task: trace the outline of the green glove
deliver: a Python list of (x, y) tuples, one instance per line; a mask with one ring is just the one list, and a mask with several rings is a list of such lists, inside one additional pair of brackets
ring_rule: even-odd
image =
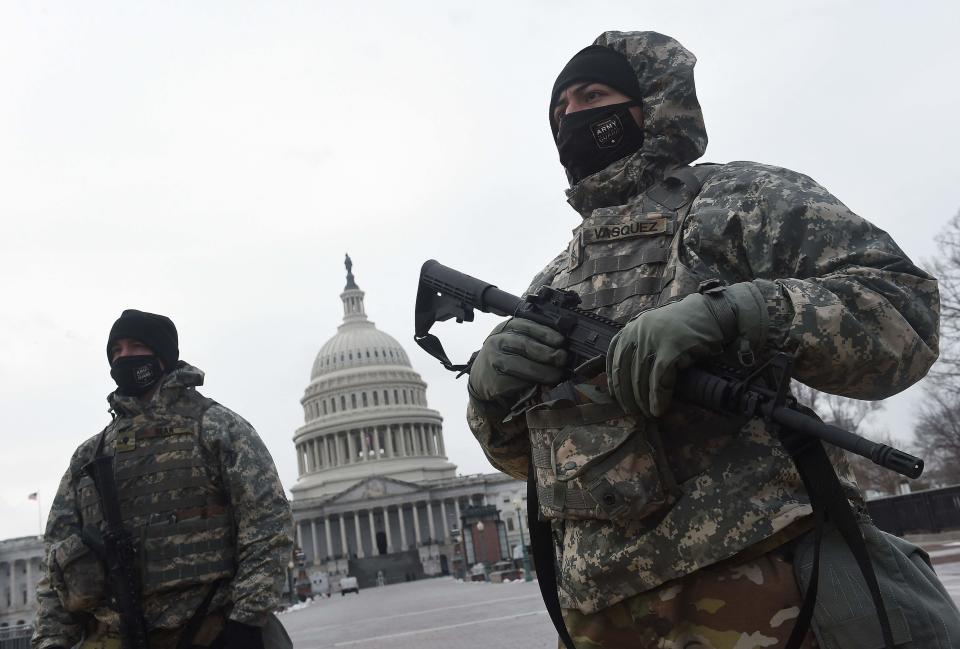
[(561, 348), (565, 343), (564, 335), (548, 327), (522, 318), (513, 318), (494, 327), (475, 358), (470, 370), (468, 388), (473, 397), (482, 401), (496, 401), (504, 405), (512, 405), (510, 398), (515, 399), (535, 385), (557, 385), (566, 375), (567, 352)]
[(712, 289), (702, 294), (691, 294), (679, 301), (657, 308), (644, 311), (630, 321), (612, 340), (607, 356), (607, 374), (611, 392), (626, 412), (659, 418), (666, 412), (674, 391), (678, 372), (705, 358), (723, 352), (724, 346), (739, 338), (746, 340), (752, 350), (758, 350), (763, 341), (768, 318), (763, 295), (750, 281)]

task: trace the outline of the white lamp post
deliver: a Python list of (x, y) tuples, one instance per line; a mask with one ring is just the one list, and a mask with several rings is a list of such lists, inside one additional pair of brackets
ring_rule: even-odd
[(532, 581), (532, 577), (530, 567), (530, 563), (526, 548), (524, 532), (523, 533), (522, 510), (522, 500), (517, 496), (513, 501), (517, 514), (519, 531), (520, 531), (523, 558), (524, 582)]

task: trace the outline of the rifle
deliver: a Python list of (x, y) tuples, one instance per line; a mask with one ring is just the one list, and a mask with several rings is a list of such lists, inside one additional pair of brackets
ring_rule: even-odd
[[(574, 292), (542, 286), (534, 293), (520, 298), (499, 289), (495, 286), (445, 266), (434, 260), (428, 260), (421, 268), (415, 311), (415, 341), (449, 370), (467, 374), (470, 363), (457, 365), (450, 361), (437, 337), (428, 332), (433, 324), (453, 318), (459, 323), (474, 320), (474, 309), (497, 315), (523, 318), (551, 327), (566, 336), (572, 372), (588, 363), (593, 367), (605, 355), (614, 336), (622, 326), (611, 320), (577, 308), (581, 298)], [(822, 422), (806, 413), (789, 392), (792, 363), (791, 355), (780, 352), (745, 377), (741, 370), (720, 365), (689, 368), (678, 376), (676, 396), (683, 401), (717, 411), (766, 419), (778, 423), (788, 431), (814, 437), (868, 459), (883, 467), (911, 478), (919, 478), (924, 468), (923, 460), (890, 446), (874, 442), (856, 434)]]
[(107, 582), (114, 610), (119, 612), (122, 649), (148, 649), (146, 625), (143, 614), (139, 576), (136, 559), (137, 546), (133, 537), (123, 525), (114, 477), (113, 456), (97, 454), (91, 462), (84, 466), (84, 470), (92, 479), (99, 495), (105, 526), (101, 539), (96, 539), (92, 530), (84, 529), (84, 540), (94, 548), (100, 547), (100, 554), (106, 565)]

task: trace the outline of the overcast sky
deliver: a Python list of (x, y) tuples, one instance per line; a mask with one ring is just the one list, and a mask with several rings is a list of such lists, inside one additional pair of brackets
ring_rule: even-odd
[[(515, 2), (53, 2), (0, 2), (0, 435), (0, 538), (37, 533), (37, 508), (26, 496), (38, 490), (45, 511), (75, 446), (107, 424), (105, 395), (113, 388), (105, 355), (105, 335), (122, 309), (130, 307), (169, 314), (180, 330), (182, 358), (208, 372), (204, 393), (245, 416), (263, 435), (288, 489), (297, 478), (292, 433), (304, 421), (300, 402), (315, 354), (342, 321), (343, 253), (350, 252), (371, 320), (403, 343), (428, 385), (429, 404), (443, 414), (448, 455), (464, 474), (491, 470), (463, 422), (466, 388), (412, 343), (414, 298), (419, 264), (431, 257), (516, 292), (564, 246), (579, 217), (564, 202), (565, 181), (546, 122), (548, 92), (557, 73), (570, 56), (606, 29), (661, 31), (677, 38), (698, 56), (698, 91), (711, 140), (704, 161), (755, 160), (792, 168), (814, 177), (858, 213), (887, 230), (916, 261), (935, 255), (934, 235), (958, 209), (958, 2), (929, 2)], [(439, 328), (457, 360), (478, 347), (495, 320), (484, 317), (476, 324)], [(918, 387), (892, 399), (882, 425), (908, 441)]]

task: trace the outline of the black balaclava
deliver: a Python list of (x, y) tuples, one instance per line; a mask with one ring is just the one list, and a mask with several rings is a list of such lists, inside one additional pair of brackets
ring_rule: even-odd
[[(626, 57), (611, 48), (593, 45), (580, 51), (570, 60), (557, 77), (551, 93), (550, 120), (561, 161), (575, 183), (638, 150), (643, 143), (643, 132), (629, 111), (630, 107), (640, 105), (641, 91), (637, 76)], [(558, 125), (553, 118), (553, 110), (562, 91), (577, 82), (596, 82), (603, 83), (627, 95), (632, 101), (580, 111), (564, 116)]]
[(161, 378), (164, 370), (169, 371), (173, 369), (179, 359), (178, 338), (176, 327), (168, 317), (132, 309), (128, 309), (123, 311), (110, 330), (107, 343), (107, 357), (110, 362), (112, 345), (117, 339), (128, 338), (140, 341), (153, 351), (155, 355), (145, 355), (122, 357), (111, 363), (111, 375), (117, 383), (120, 393), (128, 395), (139, 396), (150, 390)]

